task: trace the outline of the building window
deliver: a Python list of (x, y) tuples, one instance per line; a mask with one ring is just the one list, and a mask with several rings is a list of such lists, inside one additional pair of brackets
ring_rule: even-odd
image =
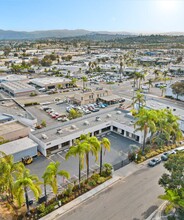
[(103, 133), (104, 132), (110, 131), (110, 127), (111, 129), (110, 125), (109, 127), (104, 128), (100, 131)]
[(122, 129), (121, 134), (124, 135), (124, 130), (123, 131)]
[(114, 126), (113, 127), (113, 131), (116, 132), (118, 131), (118, 128)]
[(70, 146), (70, 142), (68, 141), (63, 143), (62, 142), (62, 147), (66, 147)]
[(126, 132), (126, 136), (129, 137), (130, 134), (127, 130)]

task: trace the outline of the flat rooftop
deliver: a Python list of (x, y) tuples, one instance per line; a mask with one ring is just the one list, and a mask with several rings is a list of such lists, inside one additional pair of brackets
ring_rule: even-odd
[(25, 128), (27, 127), (22, 124), (16, 121), (12, 121), (12, 122), (5, 123), (0, 125), (0, 136), (2, 136), (8, 133), (9, 133), (20, 130)]
[(37, 78), (30, 80), (31, 83), (41, 86), (45, 86), (51, 84), (67, 83), (69, 83), (72, 81), (69, 79), (58, 77), (45, 77), (43, 78)]
[(9, 90), (13, 91), (13, 93), (27, 92), (31, 91), (29, 92), (35, 91), (35, 88), (34, 87), (23, 82), (17, 81), (13, 82), (5, 82), (1, 83), (2, 86)]
[(172, 113), (177, 116), (180, 117), (181, 120), (184, 120), (184, 109), (177, 107), (167, 104), (162, 103), (157, 101), (151, 100), (147, 100), (146, 103), (146, 107), (153, 109), (165, 109), (172, 110)]
[(6, 143), (2, 145), (0, 145), (0, 151), (1, 151), (8, 155), (10, 154), (14, 154), (19, 152), (25, 150), (35, 147), (39, 146), (38, 145), (38, 144), (34, 142), (34, 141), (27, 137), (23, 138), (13, 141)]
[[(126, 110), (125, 112), (124, 112), (116, 110), (108, 110), (110, 111), (105, 111), (99, 112), (96, 114), (86, 115), (83, 117), (73, 120), (66, 122), (60, 124), (62, 125), (56, 125), (52, 127), (50, 127), (35, 131), (32, 134), (34, 135), (39, 139), (46, 143), (53, 140), (58, 139), (77, 132), (86, 130), (92, 127), (98, 126), (98, 125), (106, 123), (107, 127), (110, 126), (112, 121), (115, 121), (125, 125), (129, 127), (133, 127), (134, 119), (131, 115), (127, 114)], [(63, 132), (59, 134), (57, 132), (60, 128)], [(46, 135), (46, 139), (43, 139), (43, 134)], [(99, 120), (96, 120), (96, 117), (99, 117)]]

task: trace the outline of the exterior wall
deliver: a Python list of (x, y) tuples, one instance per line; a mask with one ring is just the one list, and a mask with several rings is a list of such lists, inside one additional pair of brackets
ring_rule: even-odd
[[(90, 133), (94, 134), (94, 132), (99, 131), (99, 136), (102, 132), (102, 129), (106, 128), (110, 126), (110, 130), (113, 131), (113, 126), (116, 127), (117, 127), (117, 129), (116, 133), (118, 133), (129, 139), (136, 141), (136, 140), (134, 137), (134, 135), (139, 136), (139, 140), (138, 143), (142, 143), (143, 141), (143, 133), (140, 131), (134, 132), (134, 130), (133, 126), (130, 126), (113, 121), (109, 121), (109, 120), (105, 122), (95, 126), (87, 128), (83, 130), (77, 131), (77, 129), (75, 133), (68, 135), (64, 137), (59, 138), (59, 134), (58, 137), (58, 138), (52, 141), (45, 143), (34, 136), (35, 135), (30, 134), (29, 137), (36, 142), (39, 146), (38, 145), (38, 150), (45, 156), (47, 156), (47, 150), (53, 147), (56, 147), (53, 152), (55, 152), (63, 149), (62, 144), (66, 142), (69, 142), (69, 145), (65, 147), (67, 147), (72, 146), (73, 142), (76, 138), (80, 137), (81, 134), (85, 134)], [(124, 130), (124, 134), (122, 134), (122, 130)], [(129, 135), (127, 137), (127, 133), (128, 131)]]
[(18, 162), (23, 160), (21, 159), (26, 156), (30, 156), (33, 157), (37, 155), (37, 146), (33, 147), (29, 149), (15, 153), (14, 155), (13, 153), (14, 158), (14, 162)]
[(45, 156), (47, 156), (46, 149), (46, 144), (39, 139), (34, 136), (34, 135), (30, 133), (29, 136), (29, 138), (36, 142), (38, 145), (38, 150)]

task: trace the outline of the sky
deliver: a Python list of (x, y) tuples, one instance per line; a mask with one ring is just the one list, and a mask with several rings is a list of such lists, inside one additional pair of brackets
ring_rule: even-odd
[(29, 31), (40, 30), (69, 29), (85, 29), (93, 31), (121, 31), (145, 33), (168, 32), (175, 31), (180, 32), (184, 32), (184, 0), (0, 0), (0, 29), (7, 30)]

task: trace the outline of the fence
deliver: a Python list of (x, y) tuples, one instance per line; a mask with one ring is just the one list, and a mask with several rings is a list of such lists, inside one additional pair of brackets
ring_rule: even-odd
[(115, 171), (129, 164), (130, 162), (130, 161), (127, 157), (126, 159), (119, 162), (115, 164), (113, 164), (114, 171)]

